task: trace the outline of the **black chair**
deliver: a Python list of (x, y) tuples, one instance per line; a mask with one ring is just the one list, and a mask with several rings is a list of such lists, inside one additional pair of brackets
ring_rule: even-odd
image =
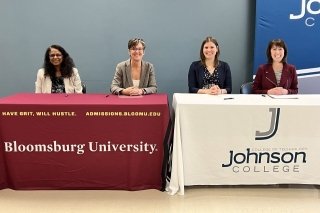
[(87, 88), (86, 89), (86, 84), (83, 82), (81, 82), (82, 88), (82, 93), (85, 94), (86, 94)]
[(249, 82), (242, 84), (240, 90), (240, 94), (251, 94), (252, 92), (252, 86), (253, 82)]

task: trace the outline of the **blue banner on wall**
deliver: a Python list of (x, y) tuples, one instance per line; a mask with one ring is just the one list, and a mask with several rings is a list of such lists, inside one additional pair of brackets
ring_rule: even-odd
[(305, 78), (320, 77), (320, 15), (320, 0), (256, 0), (256, 27), (255, 38), (254, 61), (254, 69), (253, 74), (255, 74), (259, 65), (266, 63), (267, 60), (265, 52), (269, 41), (274, 39), (281, 38), (286, 42), (288, 49), (288, 63), (296, 65), (298, 76), (300, 78)]

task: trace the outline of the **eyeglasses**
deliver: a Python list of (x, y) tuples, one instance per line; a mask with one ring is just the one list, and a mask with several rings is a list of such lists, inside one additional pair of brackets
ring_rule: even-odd
[(56, 57), (59, 58), (63, 56), (60, 54), (50, 54), (49, 57), (52, 58)]
[(145, 49), (143, 48), (131, 48), (132, 51), (143, 51)]

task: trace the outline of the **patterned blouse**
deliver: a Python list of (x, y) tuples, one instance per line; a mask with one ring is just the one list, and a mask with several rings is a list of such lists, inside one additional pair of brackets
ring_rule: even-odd
[(218, 69), (216, 67), (213, 73), (211, 74), (205, 66), (204, 78), (203, 81), (204, 79), (203, 89), (208, 89), (212, 87), (214, 85), (220, 85), (220, 82), (218, 77), (219, 75)]
[(65, 91), (64, 78), (62, 77), (56, 77), (51, 79), (52, 82), (51, 93), (65, 93)]

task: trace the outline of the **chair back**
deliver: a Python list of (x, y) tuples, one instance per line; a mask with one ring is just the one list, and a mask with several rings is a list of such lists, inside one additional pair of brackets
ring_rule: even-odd
[(83, 82), (81, 82), (82, 88), (82, 93), (85, 94), (86, 94), (87, 88), (86, 89), (86, 84)]
[(240, 94), (251, 94), (252, 92), (252, 86), (253, 82), (247, 82), (243, 84), (242, 83), (240, 90)]

